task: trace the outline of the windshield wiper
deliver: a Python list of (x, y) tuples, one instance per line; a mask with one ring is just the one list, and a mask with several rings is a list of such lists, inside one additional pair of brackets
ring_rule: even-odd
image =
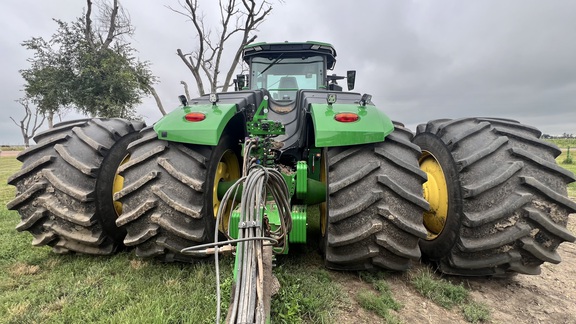
[(281, 60), (284, 53), (281, 53), (278, 57), (277, 59), (276, 59), (271, 63), (262, 71), (259, 73), (258, 77), (265, 73), (266, 71), (276, 64)]

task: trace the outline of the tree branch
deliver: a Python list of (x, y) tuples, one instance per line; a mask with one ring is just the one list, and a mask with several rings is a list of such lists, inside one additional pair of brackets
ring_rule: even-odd
[(87, 0), (87, 10), (85, 16), (85, 25), (86, 23), (85, 30), (85, 36), (87, 43), (91, 45), (93, 44), (92, 35), (92, 22), (91, 18), (92, 6), (92, 2), (91, 0)]
[(10, 116), (9, 118), (13, 121), (16, 126), (20, 127), (20, 124), (19, 124), (15, 121), (13, 117)]
[(25, 146), (29, 148), (29, 140), (35, 135), (36, 131), (40, 128), (43, 123), (46, 115), (42, 114), (42, 120), (38, 124), (38, 117), (39, 113), (38, 109), (35, 110), (34, 117), (34, 121), (33, 126), (31, 131), (30, 128), (30, 124), (32, 120), (32, 111), (29, 105), (29, 98), (23, 98), (16, 100), (25, 110), (25, 115), (19, 123), (13, 118), (9, 117), (20, 129), (24, 142)]
[(154, 98), (159, 109), (163, 116), (166, 115), (166, 111), (164, 110), (163, 105), (160, 98), (157, 93), (154, 87), (150, 85), (149, 90), (150, 92)]
[[(272, 10), (272, 6), (267, 1), (263, 1), (260, 5), (257, 11), (255, 11), (256, 5), (255, 0), (241, 0), (247, 12), (246, 13), (247, 16), (243, 30), (243, 38), (241, 46), (237, 50), (234, 56), (234, 58), (228, 71), (226, 78), (224, 82), (223, 91), (227, 91), (228, 87), (231, 83), (235, 70), (241, 56), (243, 48), (247, 45), (252, 43), (256, 39), (256, 35), (250, 37), (249, 34), (252, 30), (255, 30), (258, 26)], [(267, 9), (263, 9), (265, 4), (269, 5)]]
[(186, 82), (182, 80), (182, 81), (179, 82), (183, 85), (185, 93), (185, 94), (188, 100), (190, 100), (191, 97), (190, 96), (187, 83)]
[(108, 49), (114, 38), (117, 26), (116, 24), (116, 20), (118, 13), (119, 8), (118, 4), (118, 0), (114, 0), (113, 5), (112, 11), (110, 17), (110, 21), (107, 36), (101, 48)]
[[(221, 89), (227, 91), (239, 62), (244, 47), (256, 39), (256, 35), (250, 35), (265, 19), (273, 9), (268, 0), (218, 0), (220, 18), (218, 32), (213, 38), (211, 29), (206, 28), (204, 20), (198, 5), (198, 0), (187, 0), (181, 6), (186, 9), (186, 13), (167, 7), (170, 9), (189, 18), (193, 23), (198, 39), (198, 50), (193, 50), (195, 55), (185, 58), (180, 49), (176, 50), (180, 57), (192, 73), (195, 79), (201, 95), (205, 94), (203, 78), (209, 81), (211, 92)], [(226, 46), (235, 36), (234, 41), (239, 40), (239, 47), (233, 51), (234, 55), (223, 83), (219, 84), (222, 62)]]
[(199, 45), (198, 56), (197, 61), (194, 67), (198, 70), (203, 57), (204, 51), (204, 39), (205, 35), (203, 25), (203, 19), (197, 17), (198, 4), (197, 0), (186, 0), (186, 4), (188, 5), (191, 16), (192, 21), (196, 30), (198, 36), (200, 40)]
[(194, 67), (191, 62), (187, 60), (185, 55), (182, 53), (181, 49), (177, 49), (177, 54), (189, 69), (193, 75), (197, 82), (198, 91), (200, 95), (204, 95), (205, 94), (202, 79), (199, 73), (199, 70)]

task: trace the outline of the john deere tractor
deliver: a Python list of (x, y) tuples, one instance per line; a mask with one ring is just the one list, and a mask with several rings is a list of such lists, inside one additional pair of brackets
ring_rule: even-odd
[[(234, 298), (228, 316), (229, 322), (264, 322), (269, 310), (267, 291), (273, 254), (289, 253), (291, 245), (318, 239), (328, 268), (342, 270), (407, 270), (414, 260), (425, 259), (446, 274), (473, 276), (507, 275), (511, 273), (538, 274), (543, 262), (560, 263), (557, 247), (563, 242), (576, 240), (566, 228), (568, 215), (576, 210), (576, 203), (567, 197), (566, 184), (575, 181), (574, 175), (554, 163), (561, 150), (540, 139), (541, 131), (513, 120), (494, 118), (439, 119), (418, 126), (415, 135), (400, 123), (392, 122), (381, 107), (373, 105), (370, 94), (354, 93), (355, 71), (342, 76), (327, 73), (335, 67), (336, 52), (330, 44), (315, 42), (294, 43), (259, 43), (244, 47), (243, 58), (250, 68), (249, 75), (239, 75), (235, 81), (237, 91), (211, 94), (193, 99), (180, 97), (182, 105), (151, 126), (122, 119), (89, 119), (62, 123), (36, 137), (37, 145), (21, 153), (22, 169), (8, 180), (17, 188), (17, 196), (7, 206), (19, 212), (22, 219), (16, 230), (31, 232), (34, 245), (50, 245), (56, 253), (112, 254), (122, 247), (133, 247), (137, 256), (187, 262), (210, 255), (232, 252), (236, 257)], [(321, 237), (307, 236), (308, 206), (319, 205)], [(337, 82), (345, 79), (347, 92)]]

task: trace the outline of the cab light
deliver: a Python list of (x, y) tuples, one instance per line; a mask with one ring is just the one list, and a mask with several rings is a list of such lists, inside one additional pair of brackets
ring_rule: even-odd
[(198, 112), (193, 112), (185, 115), (185, 119), (190, 122), (197, 122), (202, 121), (206, 118), (205, 114)]
[(357, 114), (353, 113), (339, 113), (334, 116), (336, 121), (346, 123), (359, 121), (359, 117)]

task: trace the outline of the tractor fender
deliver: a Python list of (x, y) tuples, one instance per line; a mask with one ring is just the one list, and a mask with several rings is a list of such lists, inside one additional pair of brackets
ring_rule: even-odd
[(164, 140), (183, 143), (216, 146), (218, 143), (223, 131), (229, 122), (237, 112), (237, 104), (233, 103), (219, 103), (213, 104), (209, 103), (193, 104), (189, 106), (185, 106), (175, 110), (166, 115), (154, 125), (154, 129), (157, 134), (159, 139)]
[[(367, 105), (363, 106), (358, 104), (348, 103), (341, 104), (335, 103), (331, 105), (323, 103), (310, 103), (309, 108), (314, 130), (316, 147), (329, 147), (353, 145), (381, 142), (394, 130), (394, 126), (390, 118), (383, 112), (374, 105)], [(350, 113), (355, 114), (358, 118), (356, 121), (344, 122), (339, 121), (335, 118), (341, 113)]]

